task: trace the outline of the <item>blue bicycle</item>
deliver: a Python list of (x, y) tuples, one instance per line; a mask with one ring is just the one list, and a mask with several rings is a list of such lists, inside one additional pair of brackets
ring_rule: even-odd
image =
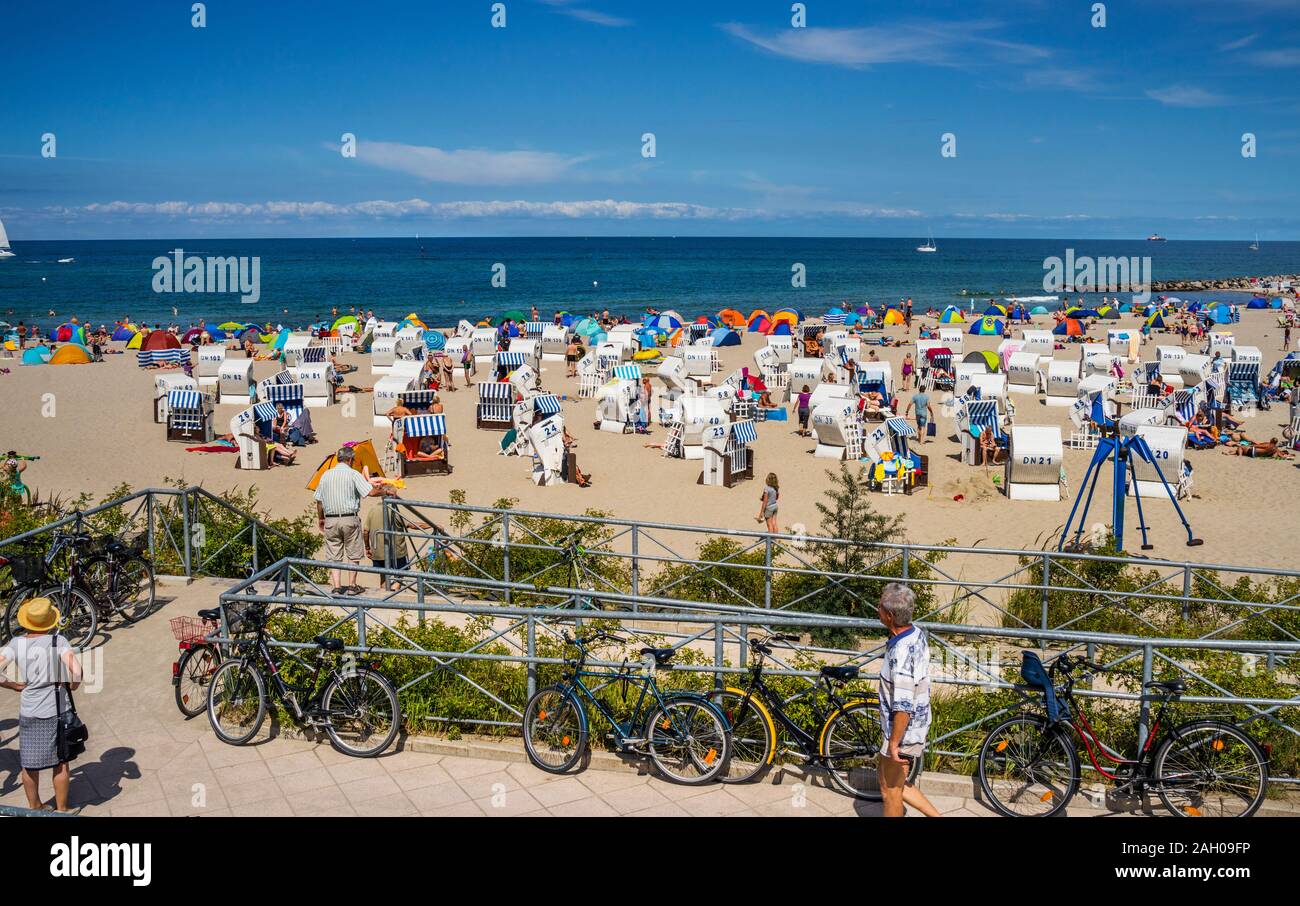
[[(609, 735), (619, 751), (648, 756), (663, 778), (680, 784), (699, 785), (715, 779), (724, 769), (730, 757), (731, 742), (729, 725), (720, 710), (702, 695), (683, 691), (661, 691), (655, 678), (655, 668), (670, 665), (675, 648), (642, 648), (643, 664), (596, 670), (586, 668), (590, 645), (603, 641), (622, 643), (627, 641), (603, 631), (574, 639), (565, 633), (564, 642), (577, 648), (578, 657), (566, 660), (561, 682), (537, 691), (525, 706), (523, 724), (525, 746), (531, 762), (543, 771), (559, 774), (569, 772), (583, 758), (589, 743), (589, 718), (583, 700), (589, 701), (613, 729)], [(624, 704), (631, 689), (638, 690), (630, 715), (622, 721), (599, 693), (613, 685), (621, 687)], [(594, 690), (586, 681), (595, 682)]]

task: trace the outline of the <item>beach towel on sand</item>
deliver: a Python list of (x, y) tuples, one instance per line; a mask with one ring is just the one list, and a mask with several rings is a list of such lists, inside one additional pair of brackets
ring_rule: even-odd
[(186, 452), (216, 453), (223, 452), (234, 453), (238, 452), (238, 446), (230, 442), (221, 442), (210, 445), (206, 445), (186, 448)]

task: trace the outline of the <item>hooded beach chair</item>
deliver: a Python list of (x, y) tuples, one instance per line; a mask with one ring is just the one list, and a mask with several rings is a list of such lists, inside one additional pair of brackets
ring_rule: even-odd
[(168, 410), (166, 424), (166, 437), (168, 441), (196, 444), (208, 444), (214, 439), (212, 398), (196, 389), (182, 388), (170, 390), (168, 394)]
[(502, 382), (481, 382), (477, 385), (478, 393), (478, 401), (476, 409), (476, 427), (491, 430), (507, 430), (512, 427), (515, 390), (513, 384)]
[[(404, 416), (395, 422), (393, 438), (397, 452), (398, 476), (405, 477), (435, 474), (451, 474), (445, 417), (441, 414)], [(426, 440), (441, 451), (441, 457), (437, 459), (426, 458), (429, 454), (425, 453)]]

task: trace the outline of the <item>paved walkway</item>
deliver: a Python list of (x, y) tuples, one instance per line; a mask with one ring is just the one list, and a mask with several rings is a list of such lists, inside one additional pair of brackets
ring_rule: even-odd
[[(176, 651), (167, 618), (213, 605), (221, 585), (203, 580), (189, 586), (160, 586), (160, 596), (170, 599), (160, 611), (136, 626), (117, 627), (86, 661), (91, 688), (77, 693), (78, 708), (92, 733), (87, 753), (73, 765), (72, 802), (89, 815), (203, 816), (208, 815), (509, 815), (846, 816), (879, 814), (880, 804), (856, 801), (793, 772), (781, 772), (760, 785), (685, 787), (659, 780), (613, 758), (597, 759), (604, 767), (560, 778), (527, 765), (517, 741), (478, 744), (406, 740), (403, 749), (376, 759), (357, 759), (339, 754), (329, 746), (283, 736), (236, 748), (217, 741), (204, 716), (186, 721), (175, 707), (169, 673)], [(0, 689), (0, 805), (26, 805), (18, 774), (17, 695)], [(927, 774), (921, 784), (945, 815), (987, 815), (989, 811), (971, 797), (970, 779)], [(1105, 814), (1083, 806), (1070, 811), (1080, 814)], [(52, 797), (47, 773), (43, 792)]]

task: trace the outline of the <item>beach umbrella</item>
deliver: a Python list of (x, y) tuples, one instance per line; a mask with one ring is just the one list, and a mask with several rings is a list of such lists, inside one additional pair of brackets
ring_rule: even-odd
[(437, 330), (427, 330), (424, 335), (424, 343), (428, 351), (438, 351), (444, 349), (446, 342), (446, 338), (442, 332)]
[(68, 343), (56, 349), (50, 357), (48, 363), (52, 365), (86, 364), (91, 361), (91, 354), (87, 348), (77, 343)]
[(735, 346), (740, 345), (740, 338), (737, 332), (728, 328), (718, 328), (711, 332), (710, 337), (711, 343), (714, 347), (727, 346)]
[(21, 361), (23, 365), (42, 365), (48, 363), (52, 354), (50, 349), (47, 346), (41, 345), (24, 350)]
[(948, 306), (939, 317), (940, 324), (956, 324), (965, 323), (966, 319), (961, 311), (953, 306)]
[(111, 336), (111, 340), (118, 341), (128, 341), (138, 333), (127, 325), (121, 325), (115, 329)]
[(240, 322), (228, 321), (218, 325), (219, 329), (227, 331), (237, 331), (242, 329), (246, 326)]
[(1044, 306), (1039, 305), (1034, 307), (1030, 312), (1031, 315), (1044, 315), (1049, 314), (1048, 309)]
[(986, 316), (974, 322), (968, 330), (969, 334), (976, 335), (993, 336), (1002, 334), (1005, 327), (1005, 323), (1002, 319), (991, 316)]
[(262, 339), (258, 328), (254, 326), (250, 326), (241, 331), (238, 335), (238, 339), (241, 341), (250, 339), (254, 342), (258, 342)]
[(354, 315), (344, 315), (336, 319), (331, 326), (331, 330), (339, 330), (342, 326), (350, 324), (356, 325), (360, 323)]
[(968, 352), (963, 358), (963, 363), (969, 364), (973, 363), (983, 365), (988, 373), (998, 373), (1000, 366), (998, 355), (994, 352), (989, 350), (983, 350)]
[(139, 348), (148, 351), (175, 349), (180, 348), (181, 344), (175, 336), (167, 331), (155, 330), (144, 339)]
[(681, 315), (678, 311), (670, 309), (660, 312), (659, 317), (664, 318), (675, 319), (678, 323), (676, 326), (686, 323), (686, 318)]
[(199, 338), (202, 333), (207, 332), (203, 329), (199, 328), (192, 328), (181, 336), (181, 342), (187, 344)]
[(652, 318), (651, 324), (647, 325), (660, 330), (672, 330), (682, 327), (682, 320), (673, 312), (666, 312)]
[(869, 316), (871, 313), (871, 309), (865, 305), (861, 305), (854, 309), (854, 313), (860, 316)]
[(892, 325), (898, 325), (905, 324), (905, 318), (902, 312), (896, 309), (891, 308), (886, 311), (882, 322), (887, 326)]
[(505, 312), (499, 316), (502, 321), (509, 320), (517, 322), (524, 321), (526, 317), (525, 313), (518, 309), (513, 309)]
[(733, 308), (724, 308), (717, 313), (717, 317), (724, 325), (735, 328), (745, 325), (748, 319), (740, 312)]
[(1072, 318), (1065, 318), (1054, 327), (1052, 331), (1054, 335), (1067, 336), (1082, 336), (1084, 333), (1084, 328), (1082, 324), (1079, 320)]

